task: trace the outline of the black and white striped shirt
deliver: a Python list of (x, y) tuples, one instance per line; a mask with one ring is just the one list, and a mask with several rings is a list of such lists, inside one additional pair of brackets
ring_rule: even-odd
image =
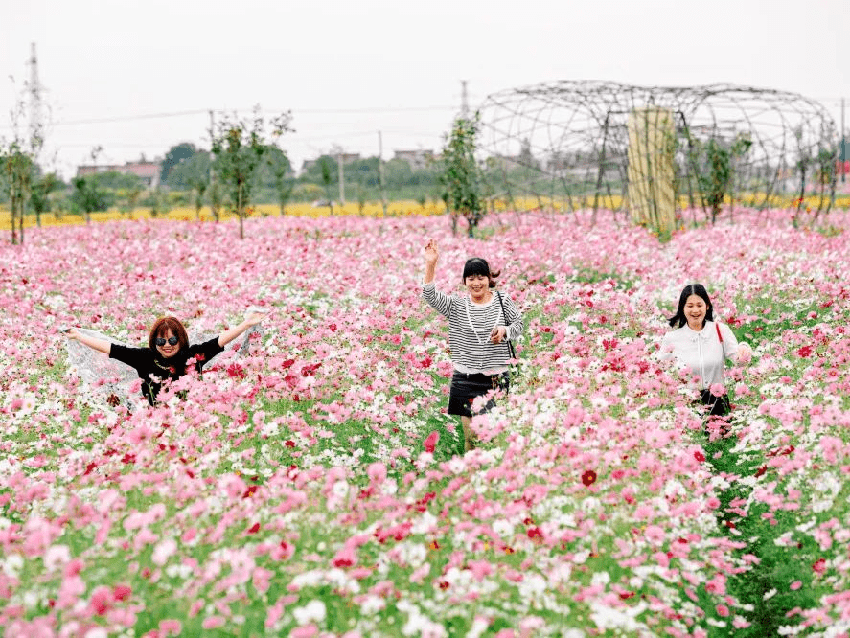
[[(448, 295), (436, 290), (433, 282), (423, 286), (423, 297), (429, 305), (449, 319), (449, 344), (453, 366), (458, 372), (471, 373), (497, 374), (507, 370), (510, 351), (506, 339), (497, 345), (490, 341), (490, 334), (495, 326), (507, 326), (507, 339), (514, 340), (523, 332), (522, 316), (513, 301), (508, 296), (493, 290), (493, 298), (487, 304), (475, 304), (468, 296)], [(501, 296), (502, 305), (496, 296)], [(502, 311), (504, 305), (504, 316)]]

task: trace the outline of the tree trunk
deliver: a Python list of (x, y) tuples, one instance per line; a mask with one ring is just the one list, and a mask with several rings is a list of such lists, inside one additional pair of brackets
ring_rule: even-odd
[(22, 188), (20, 201), (19, 222), (19, 232), (20, 244), (24, 244), (24, 218), (26, 209), (26, 205), (25, 200), (23, 196), (23, 190)]
[(13, 245), (17, 244), (17, 238), (16, 221), (17, 209), (16, 198), (13, 191), (10, 198), (10, 209), (11, 231), (11, 242)]
[(242, 196), (242, 186), (240, 181), (238, 190), (237, 201), (237, 213), (239, 218), (240, 240), (244, 239), (243, 220), (244, 214)]

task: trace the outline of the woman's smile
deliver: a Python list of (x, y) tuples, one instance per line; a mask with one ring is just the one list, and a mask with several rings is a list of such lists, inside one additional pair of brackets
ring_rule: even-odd
[(465, 283), (472, 299), (477, 302), (487, 301), (487, 294), (489, 291), (489, 278), (481, 275), (473, 275), (466, 278)]

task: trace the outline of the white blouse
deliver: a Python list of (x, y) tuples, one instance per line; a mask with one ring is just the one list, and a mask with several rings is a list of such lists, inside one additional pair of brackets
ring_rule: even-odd
[[(724, 324), (707, 321), (701, 331), (694, 331), (686, 324), (682, 327), (665, 334), (662, 341), (660, 355), (660, 359), (670, 359), (674, 357), (695, 376), (701, 380), (701, 389), (706, 389), (715, 383), (723, 383), (724, 359), (734, 357), (738, 350), (738, 342), (731, 330)], [(716, 326), (719, 326), (723, 341), (719, 339)]]

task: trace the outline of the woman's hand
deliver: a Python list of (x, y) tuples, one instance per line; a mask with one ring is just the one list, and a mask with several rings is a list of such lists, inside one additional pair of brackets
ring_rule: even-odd
[(271, 311), (257, 311), (255, 310), (246, 315), (245, 319), (243, 320), (243, 324), (246, 329), (252, 327), (261, 323), (264, 319), (270, 315)]
[(69, 339), (73, 339), (86, 346), (100, 352), (107, 354), (111, 354), (111, 344), (109, 341), (80, 333), (76, 328), (69, 328), (62, 331)]
[(434, 267), (439, 259), (439, 253), (435, 239), (429, 239), (425, 246), (423, 253), (426, 266)]
[(491, 342), (495, 344), (499, 344), (504, 340), (506, 340), (507, 330), (506, 326), (496, 326), (492, 331), (490, 337)]
[(743, 365), (750, 363), (752, 356), (752, 350), (750, 346), (745, 342), (740, 342), (738, 345), (738, 350), (735, 356), (736, 363)]

